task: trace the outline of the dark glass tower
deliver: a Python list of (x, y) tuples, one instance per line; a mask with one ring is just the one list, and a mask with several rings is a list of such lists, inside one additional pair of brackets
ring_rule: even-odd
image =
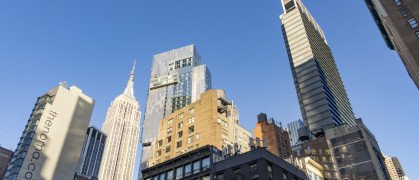
[(85, 139), (84, 144), (76, 170), (76, 177), (81, 177), (91, 179), (97, 179), (98, 177), (101, 162), (107, 136), (102, 132), (98, 129), (94, 127), (88, 127)]

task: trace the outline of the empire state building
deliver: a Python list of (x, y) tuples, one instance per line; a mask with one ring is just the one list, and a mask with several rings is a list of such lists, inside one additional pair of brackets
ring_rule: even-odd
[(134, 169), (137, 147), (140, 130), (140, 121), (141, 113), (139, 110), (139, 104), (134, 96), (133, 87), (135, 62), (128, 82), (124, 93), (115, 98), (108, 110), (105, 122), (102, 127), (102, 131), (106, 133), (108, 137), (104, 151), (99, 175), (99, 179), (104, 180), (123, 180), (132, 179)]

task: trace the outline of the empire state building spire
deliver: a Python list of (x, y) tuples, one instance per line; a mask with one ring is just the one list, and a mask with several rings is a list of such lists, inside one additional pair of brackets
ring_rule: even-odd
[(140, 132), (140, 121), (141, 113), (139, 110), (139, 102), (135, 99), (133, 91), (135, 62), (124, 93), (115, 98), (108, 110), (105, 122), (102, 127), (102, 131), (107, 134), (106, 143), (103, 153), (98, 179), (103, 180), (131, 180), (134, 172), (136, 154)]
[(133, 98), (135, 98), (134, 95), (133, 87), (134, 81), (133, 83), (134, 79), (134, 74), (136, 59), (134, 62), (133, 69), (132, 69), (130, 77), (125, 90), (124, 93), (124, 94)]

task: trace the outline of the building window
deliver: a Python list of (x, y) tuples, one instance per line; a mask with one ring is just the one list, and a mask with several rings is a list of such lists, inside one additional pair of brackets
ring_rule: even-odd
[(311, 153), (311, 147), (309, 146), (307, 146), (307, 152), (310, 153)]
[(300, 149), (297, 149), (297, 156), (300, 156), (301, 154)]
[(192, 118), (189, 118), (188, 123), (189, 124), (193, 123), (194, 121), (194, 117), (190, 117)]
[(251, 179), (254, 180), (258, 180), (259, 178), (258, 174), (253, 174), (255, 175), (252, 175)]
[(418, 23), (417, 22), (414, 18), (410, 18), (408, 21), (408, 22), (411, 27), (411, 28), (415, 28), (418, 27)]
[(255, 164), (251, 164), (250, 167), (250, 171), (252, 172), (256, 172), (257, 170), (257, 163), (253, 163)]
[(178, 115), (178, 118), (179, 120), (183, 118), (184, 116), (184, 114), (182, 113)]
[(191, 164), (187, 164), (185, 167), (185, 177), (190, 176), (192, 174), (191, 171)]
[(177, 168), (176, 169), (176, 180), (178, 180), (182, 178), (183, 178), (183, 167), (179, 167)]
[(397, 4), (395, 5), (399, 5), (398, 6), (402, 4), (402, 0), (395, 0), (393, 1)]
[(169, 180), (173, 180), (173, 170), (171, 170), (167, 172), (167, 178), (165, 179)]
[(166, 138), (166, 143), (172, 142), (171, 141), (171, 136), (170, 136)]
[(404, 15), (402, 16), (406, 16), (405, 17), (409, 15), (410, 13), (409, 9), (405, 6), (404, 7), (400, 9), (402, 14)]
[(177, 138), (181, 138), (183, 135), (183, 131), (181, 131), (177, 133)]
[(198, 133), (195, 135), (197, 141), (198, 139), (199, 141), (199, 133)]
[(173, 119), (169, 119), (167, 123), (167, 125), (171, 125), (173, 121)]
[(199, 173), (200, 171), (200, 161), (197, 161), (193, 162), (193, 174)]
[(227, 137), (228, 135), (228, 131), (224, 129), (222, 129), (222, 134), (226, 135)]
[(165, 173), (161, 173), (159, 176), (159, 180), (164, 180), (165, 176)]
[(204, 171), (208, 169), (209, 169), (210, 163), (210, 157), (209, 157), (202, 159), (202, 171)]
[(273, 179), (272, 172), (272, 167), (269, 163), (267, 166), (268, 172), (268, 176), (270, 180)]
[(179, 122), (181, 123), (178, 123), (178, 129), (182, 128), (183, 126), (183, 122)]
[(226, 127), (228, 126), (227, 122), (223, 120), (222, 121), (219, 117), (218, 119), (218, 123)]
[(161, 156), (161, 150), (157, 150), (156, 154), (156, 158), (157, 157)]
[(189, 114), (193, 114), (195, 109), (196, 108), (193, 108), (189, 109)]
[(157, 147), (161, 147), (162, 145), (162, 140), (160, 140), (159, 142), (158, 140)]
[(194, 140), (194, 136), (190, 136), (189, 138), (188, 136), (188, 144), (192, 143)]
[(418, 38), (419, 40), (419, 30), (418, 32), (417, 30), (416, 35)]
[(183, 147), (182, 146), (182, 141), (178, 141), (177, 144), (177, 148)]
[(171, 127), (167, 129), (167, 132), (168, 134), (172, 132), (172, 127)]
[(283, 174), (283, 179), (286, 180), (287, 180), (287, 172), (284, 171)]
[(166, 148), (166, 153), (170, 152), (171, 148), (172, 147), (168, 146)]
[(189, 133), (193, 133), (194, 131), (194, 126), (192, 126), (188, 128)]

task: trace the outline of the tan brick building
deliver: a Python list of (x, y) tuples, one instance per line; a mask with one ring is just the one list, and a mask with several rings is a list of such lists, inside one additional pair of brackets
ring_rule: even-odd
[(172, 114), (167, 116), (160, 121), (159, 134), (158, 138), (155, 143), (155, 149), (153, 153), (153, 157), (150, 162), (150, 167), (206, 145), (212, 145), (228, 154), (243, 153), (250, 150), (250, 142), (251, 132), (245, 129), (239, 125), (239, 114), (237, 109), (232, 102), (226, 100), (224, 91), (211, 89), (202, 94), (200, 99), (189, 105), (179, 110), (175, 110)]
[[(264, 137), (265, 138), (267, 143), (267, 150), (274, 154), (283, 159), (285, 159), (289, 157), (291, 152), (291, 147), (290, 142), (289, 133), (283, 129), (283, 128), (276, 125), (274, 120), (272, 119), (267, 120), (267, 118), (266, 114), (262, 113), (261, 112), (258, 116), (258, 121), (256, 124), (256, 128), (253, 129), (253, 131), (255, 139), (255, 143), (258, 147), (259, 146), (257, 141), (258, 137), (260, 141), (263, 141)], [(262, 142), (259, 142), (260, 146), (262, 147), (264, 146)]]

